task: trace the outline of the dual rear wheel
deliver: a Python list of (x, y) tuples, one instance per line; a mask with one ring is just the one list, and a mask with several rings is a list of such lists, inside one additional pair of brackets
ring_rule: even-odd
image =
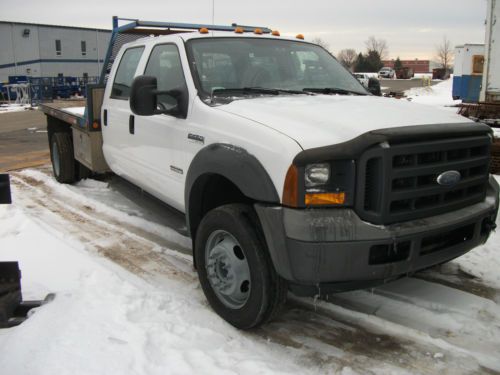
[(50, 138), (50, 153), (54, 176), (59, 183), (72, 183), (84, 178), (90, 177), (90, 170), (74, 159), (73, 140), (70, 132), (55, 132)]

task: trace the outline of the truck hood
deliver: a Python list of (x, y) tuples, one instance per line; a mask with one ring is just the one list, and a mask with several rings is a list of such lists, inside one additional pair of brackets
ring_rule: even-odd
[(441, 109), (430, 106), (413, 103), (406, 100), (368, 96), (314, 95), (315, 96), (295, 95), (297, 96), (265, 97), (237, 100), (217, 108), (223, 111), (254, 121), (271, 128), (295, 140), (304, 150), (348, 141), (362, 134), (373, 130), (416, 125), (457, 124), (462, 123), (467, 124), (471, 121), (457, 114), (452, 110)]

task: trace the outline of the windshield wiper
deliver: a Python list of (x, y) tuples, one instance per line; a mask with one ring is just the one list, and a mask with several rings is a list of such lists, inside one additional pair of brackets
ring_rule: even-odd
[(218, 88), (213, 90), (211, 96), (211, 101), (213, 102), (215, 97), (222, 95), (220, 94), (227, 95), (233, 94), (248, 95), (253, 95), (257, 94), (272, 95), (276, 96), (284, 93), (287, 94), (312, 94), (307, 92), (298, 90), (292, 90), (276, 88), (252, 87), (245, 87), (241, 88)]
[(361, 92), (350, 90), (343, 89), (339, 88), (331, 88), (327, 87), (325, 88), (304, 88), (303, 91), (308, 92), (326, 94), (330, 94), (351, 95), (362, 95), (360, 96), (367, 95), (367, 94)]
[(241, 88), (217, 88), (212, 91), (212, 95), (215, 95), (223, 93), (231, 93), (254, 94), (263, 94), (278, 95), (282, 93), (299, 94), (304, 94), (304, 91), (295, 90), (291, 90), (278, 88), (251, 87), (245, 87)]

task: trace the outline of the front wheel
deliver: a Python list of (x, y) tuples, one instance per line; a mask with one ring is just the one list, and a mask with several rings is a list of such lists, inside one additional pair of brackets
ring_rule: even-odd
[(240, 204), (231, 204), (216, 208), (208, 213), (202, 220), (198, 229), (195, 244), (195, 254), (200, 282), (205, 295), (211, 306), (220, 316), (234, 326), (241, 329), (250, 329), (268, 321), (274, 317), (286, 300), (287, 287), (285, 282), (276, 273), (273, 267), (266, 248), (264, 240), (260, 234), (257, 218), (251, 207)]

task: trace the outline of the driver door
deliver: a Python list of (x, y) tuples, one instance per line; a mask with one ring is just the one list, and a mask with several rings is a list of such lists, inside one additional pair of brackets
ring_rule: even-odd
[[(140, 165), (146, 178), (143, 182), (143, 188), (177, 209), (182, 210), (184, 205), (184, 181), (187, 170), (183, 164), (186, 159), (182, 157), (185, 152), (182, 146), (186, 138), (186, 119), (178, 116), (163, 114), (149, 116), (134, 116), (135, 125), (133, 138), (135, 146), (133, 150), (134, 158)], [(157, 90), (162, 91), (178, 90), (183, 92), (187, 101), (188, 93), (178, 47), (173, 43), (159, 44), (153, 47), (144, 71), (144, 75), (157, 77)], [(170, 95), (158, 95), (157, 100), (159, 109), (170, 109), (177, 104)]]

